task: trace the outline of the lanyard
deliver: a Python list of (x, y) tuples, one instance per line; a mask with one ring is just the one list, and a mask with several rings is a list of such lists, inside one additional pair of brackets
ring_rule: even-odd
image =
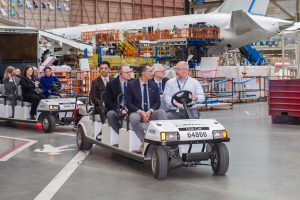
[(188, 76), (185, 80), (183, 85), (181, 89), (181, 87), (179, 83), (178, 79), (176, 79), (178, 87), (180, 91), (184, 89), (185, 86), (188, 79)]

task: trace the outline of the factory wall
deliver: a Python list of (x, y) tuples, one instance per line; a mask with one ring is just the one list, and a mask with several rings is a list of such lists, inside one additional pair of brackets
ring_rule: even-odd
[(184, 0), (112, 0), (114, 1), (107, 0), (103, 1), (99, 0), (73, 0), (72, 3), (71, 22), (70, 22), (73, 27), (79, 24), (91, 24), (106, 23), (124, 21), (142, 19), (150, 18), (171, 16), (184, 14)]
[(46, 0), (48, 1), (42, 0), (0, 0), (0, 17), (11, 21), (26, 25), (27, 26), (34, 27), (43, 30), (55, 28), (66, 27), (70, 26), (70, 16), (71, 0)]
[(184, 0), (0, 0), (0, 18), (23, 24), (43, 30), (65, 27), (74, 26), (81, 24), (94, 24), (115, 22), (151, 18), (172, 16), (184, 14)]

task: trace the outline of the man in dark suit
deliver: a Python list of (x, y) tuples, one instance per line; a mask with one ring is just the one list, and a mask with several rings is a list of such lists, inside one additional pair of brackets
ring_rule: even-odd
[(153, 71), (151, 66), (146, 64), (142, 64), (139, 68), (138, 75), (139, 75), (139, 79), (134, 80), (128, 83), (128, 91), (126, 97), (126, 105), (128, 109), (129, 113), (129, 120), (131, 124), (133, 129), (140, 140), (142, 144), (136, 152), (141, 153), (145, 150), (143, 144), (144, 142), (144, 130), (146, 130), (150, 120), (166, 120), (167, 118), (165, 111), (161, 109), (159, 109), (160, 105), (160, 98), (159, 89), (157, 85), (151, 80), (153, 76)]
[(156, 63), (152, 65), (153, 69), (153, 79), (152, 79), (158, 86), (160, 94), (161, 95), (163, 94), (166, 83), (169, 79), (165, 77), (165, 70), (162, 64)]
[(106, 89), (105, 90), (106, 84), (113, 78), (109, 77), (110, 66), (109, 62), (105, 61), (99, 64), (99, 77), (92, 81), (90, 93), (91, 100), (94, 105), (95, 113), (96, 114), (100, 114), (101, 120), (103, 124), (105, 121), (105, 114), (103, 105), (104, 99), (103, 101), (102, 96)]
[[(123, 120), (123, 116), (127, 114), (127, 108), (125, 107), (124, 96), (127, 92), (127, 85), (129, 80), (131, 80), (131, 74), (132, 70), (131, 70), (129, 65), (127, 64), (123, 64), (125, 65), (121, 65), (118, 69), (118, 77), (108, 83), (106, 87), (105, 104), (105, 106), (107, 113), (106, 115), (108, 122), (113, 129), (116, 133), (119, 133), (119, 129), (121, 128), (121, 120)], [(120, 94), (123, 94), (123, 98), (118, 99)]]

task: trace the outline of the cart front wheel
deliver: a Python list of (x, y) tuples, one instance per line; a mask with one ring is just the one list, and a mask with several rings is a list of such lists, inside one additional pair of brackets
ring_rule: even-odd
[(229, 153), (227, 147), (224, 143), (217, 143), (212, 146), (211, 157), (211, 163), (212, 169), (215, 175), (225, 175), (228, 170), (229, 164)]
[(166, 149), (163, 147), (159, 146), (155, 148), (152, 153), (151, 165), (152, 171), (154, 177), (160, 180), (167, 179), (169, 161)]

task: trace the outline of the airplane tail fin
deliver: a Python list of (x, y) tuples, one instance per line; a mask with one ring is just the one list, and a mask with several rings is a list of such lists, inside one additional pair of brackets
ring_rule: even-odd
[(267, 10), (270, 0), (225, 0), (223, 4), (213, 12), (224, 13), (231, 13), (234, 11), (238, 10), (242, 10), (251, 14), (256, 15), (261, 15), (265, 16), (267, 11)]
[(255, 34), (258, 34), (258, 32), (265, 32), (266, 30), (258, 24), (245, 12), (241, 10), (236, 10), (238, 11), (233, 11), (232, 14), (229, 28), (233, 31), (238, 35), (248, 32), (255, 31)]

